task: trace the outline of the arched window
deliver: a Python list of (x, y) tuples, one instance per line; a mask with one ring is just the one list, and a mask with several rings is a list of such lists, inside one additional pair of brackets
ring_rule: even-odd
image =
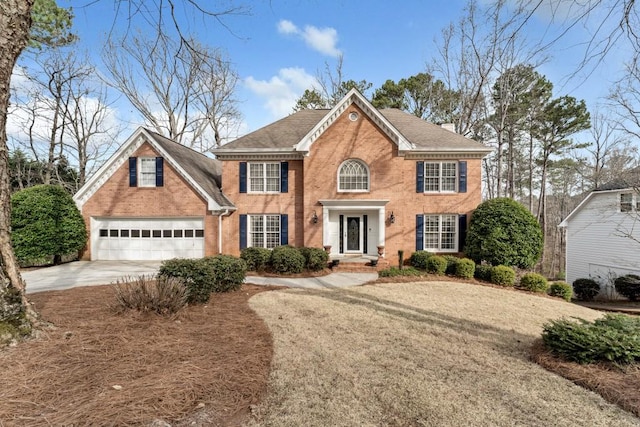
[(344, 162), (343, 162), (338, 171), (338, 191), (345, 191), (360, 192), (369, 190), (369, 171), (367, 165), (362, 161), (354, 159), (350, 159)]

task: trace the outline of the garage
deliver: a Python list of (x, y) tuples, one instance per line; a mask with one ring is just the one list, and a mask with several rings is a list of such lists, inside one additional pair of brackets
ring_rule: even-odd
[(205, 244), (203, 218), (196, 218), (91, 218), (91, 260), (162, 260), (174, 258), (199, 258), (204, 256)]

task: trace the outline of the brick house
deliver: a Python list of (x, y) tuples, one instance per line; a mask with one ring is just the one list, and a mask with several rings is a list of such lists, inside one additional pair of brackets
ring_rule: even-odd
[[(390, 260), (396, 260), (399, 249), (408, 254), (419, 248), (442, 253), (458, 253), (461, 248), (470, 214), (481, 201), (481, 160), (490, 150), (483, 145), (397, 109), (376, 109), (357, 90), (352, 90), (332, 110), (302, 110), (214, 150), (217, 160), (209, 159), (144, 129), (137, 131), (75, 196), (89, 227), (91, 236), (85, 258), (97, 259), (143, 257), (188, 256), (170, 249), (186, 237), (175, 237), (175, 230), (187, 230), (186, 221), (197, 221), (203, 247), (184, 244), (205, 255), (219, 253), (237, 255), (247, 246), (273, 247), (282, 244), (326, 248), (334, 258), (352, 254), (383, 255)], [(151, 159), (155, 159), (155, 167), (164, 165), (162, 186), (132, 186), (130, 181), (146, 167), (151, 175)], [(139, 253), (134, 246), (133, 228), (146, 222), (162, 224), (147, 227), (150, 252), (162, 245), (162, 252)]]

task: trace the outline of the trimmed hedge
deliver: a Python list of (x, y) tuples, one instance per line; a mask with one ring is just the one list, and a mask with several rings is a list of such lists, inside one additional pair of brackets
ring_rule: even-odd
[(302, 247), (298, 249), (305, 259), (305, 266), (307, 270), (312, 271), (319, 271), (327, 267), (327, 264), (329, 260), (329, 255), (324, 249), (311, 247)]
[(491, 283), (502, 286), (510, 287), (514, 286), (516, 277), (515, 272), (511, 267), (506, 266), (502, 265), (498, 265), (491, 269), (491, 274), (490, 278)]
[(595, 280), (588, 278), (578, 278), (573, 283), (573, 287), (574, 293), (577, 299), (581, 301), (591, 301), (599, 294), (600, 290), (600, 286)]
[(551, 296), (561, 297), (567, 301), (571, 301), (573, 294), (573, 289), (571, 285), (565, 282), (559, 281), (553, 283), (549, 286), (548, 293)]
[(250, 271), (254, 271), (259, 272), (264, 271), (267, 266), (268, 266), (271, 254), (271, 251), (268, 249), (260, 247), (249, 247), (241, 250), (240, 258), (244, 260), (247, 264), (247, 269)]
[(490, 282), (491, 280), (491, 272), (493, 268), (491, 265), (481, 264), (476, 264), (475, 268), (474, 277), (479, 280)]
[(452, 255), (444, 255), (443, 257), (447, 262), (447, 266), (445, 272), (445, 274), (450, 275), (455, 275), (456, 268), (457, 264), (460, 259), (460, 258), (457, 257)]
[(427, 270), (427, 260), (434, 255), (430, 252), (423, 250), (418, 250), (420, 251), (413, 252), (409, 260), (411, 266), (421, 270)]
[(455, 267), (454, 275), (458, 277), (463, 278), (470, 279), (474, 277), (476, 266), (473, 260), (466, 258), (462, 258), (457, 260)]
[(534, 292), (542, 293), (546, 292), (549, 286), (547, 279), (543, 276), (537, 273), (526, 273), (521, 277), (519, 285), (520, 288), (528, 290)]
[(277, 246), (271, 251), (270, 264), (274, 272), (284, 274), (293, 274), (300, 273), (304, 270), (306, 259), (298, 249), (287, 245), (283, 246)]
[(214, 271), (214, 276), (213, 291), (219, 293), (233, 291), (239, 289), (244, 281), (246, 276), (247, 266), (244, 260), (228, 255), (216, 255), (218, 256), (204, 258), (205, 264)]
[(440, 275), (445, 275), (446, 270), (448, 265), (447, 261), (444, 257), (437, 255), (433, 255), (427, 259), (426, 266), (426, 270), (428, 273)]
[(631, 301), (637, 301), (640, 296), (640, 276), (632, 274), (627, 274), (629, 275), (621, 276), (615, 279), (614, 284), (616, 292), (627, 298)]
[(404, 267), (401, 269), (397, 267), (393, 266), (386, 269), (379, 271), (378, 273), (380, 277), (386, 277), (409, 276), (420, 276), (424, 273), (414, 267), (408, 266), (410, 267)]

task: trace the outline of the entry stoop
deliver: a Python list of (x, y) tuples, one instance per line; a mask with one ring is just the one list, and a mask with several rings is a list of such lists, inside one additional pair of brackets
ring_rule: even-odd
[(379, 271), (388, 268), (390, 264), (386, 259), (373, 256), (340, 256), (338, 257), (332, 257), (329, 263), (330, 269), (334, 272), (368, 272)]

